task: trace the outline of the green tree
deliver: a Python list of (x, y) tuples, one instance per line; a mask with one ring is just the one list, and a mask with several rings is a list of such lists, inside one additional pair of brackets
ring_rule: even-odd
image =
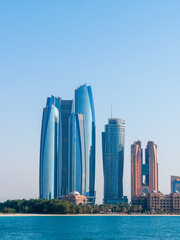
[(138, 212), (142, 212), (143, 209), (141, 205), (139, 205), (137, 210)]
[(135, 214), (138, 210), (138, 206), (137, 205), (133, 205), (132, 208), (132, 210)]
[(9, 207), (5, 207), (2, 209), (2, 213), (6, 213), (11, 214), (9, 213), (14, 214), (15, 213), (15, 209)]

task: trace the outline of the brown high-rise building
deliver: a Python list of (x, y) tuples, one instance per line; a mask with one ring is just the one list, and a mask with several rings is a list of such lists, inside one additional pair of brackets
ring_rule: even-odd
[(142, 189), (142, 155), (141, 142), (140, 141), (134, 142), (133, 146), (132, 144), (131, 146), (131, 199), (132, 197), (133, 196), (137, 196), (141, 195)]
[(151, 141), (149, 141), (145, 150), (145, 161), (143, 161), (143, 152), (141, 147), (141, 143), (142, 142), (138, 141), (131, 145), (131, 199), (135, 196), (139, 196), (144, 193), (147, 195), (150, 192), (154, 190), (157, 192), (158, 190), (158, 161), (157, 146)]

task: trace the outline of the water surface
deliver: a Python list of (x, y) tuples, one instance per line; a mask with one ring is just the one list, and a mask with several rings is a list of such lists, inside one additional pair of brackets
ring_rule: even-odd
[(8, 239), (13, 240), (19, 239), (28, 240), (32, 239), (39, 240), (75, 240), (73, 239), (82, 240), (92, 240), (94, 239), (99, 240), (103, 239), (107, 240), (126, 239), (180, 239), (180, 217), (166, 216), (46, 216), (20, 217), (0, 217), (0, 240)]

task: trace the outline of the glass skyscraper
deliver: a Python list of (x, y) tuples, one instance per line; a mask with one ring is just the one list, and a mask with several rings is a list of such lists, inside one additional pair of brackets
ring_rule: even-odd
[(124, 156), (125, 134), (125, 121), (121, 119), (113, 118), (112, 118), (108, 120), (108, 124), (106, 125), (105, 126), (105, 130), (102, 134), (102, 145), (103, 161), (104, 183), (104, 203), (107, 204), (116, 204), (122, 202), (126, 202), (127, 198), (123, 196), (123, 176), (124, 160)]
[(75, 91), (75, 101), (71, 100), (63, 100), (53, 96), (47, 100), (46, 108), (44, 108), (43, 114), (41, 136), (40, 159), (40, 198), (48, 199), (55, 198), (60, 198), (63, 196), (68, 194), (73, 191), (77, 191), (88, 198), (89, 203), (95, 203), (95, 120), (94, 107), (91, 87), (86, 85), (78, 87)]
[(46, 199), (50, 199), (57, 198), (58, 192), (59, 187), (60, 189), (61, 184), (61, 180), (58, 176), (57, 173), (61, 171), (61, 159), (62, 145), (60, 140), (61, 138), (61, 116), (60, 103), (60, 99), (53, 96), (52, 95), (50, 99), (48, 97), (46, 106), (43, 111), (42, 127), (41, 132), (40, 158), (40, 180), (39, 184), (40, 190), (40, 198)]
[(62, 148), (62, 155), (61, 172), (58, 174), (61, 179), (62, 183), (59, 196), (63, 196), (69, 194), (70, 190), (70, 146), (70, 117), (73, 111), (73, 100), (62, 100), (62, 98), (60, 102), (61, 110), (61, 130), (62, 136), (61, 134)]
[(75, 190), (79, 191), (82, 195), (83, 194), (87, 196), (89, 202), (93, 203), (95, 200), (95, 119), (94, 106), (91, 87), (86, 85), (79, 86), (75, 91), (75, 146), (75, 150), (76, 168), (75, 170), (76, 174), (76, 178), (74, 186)]

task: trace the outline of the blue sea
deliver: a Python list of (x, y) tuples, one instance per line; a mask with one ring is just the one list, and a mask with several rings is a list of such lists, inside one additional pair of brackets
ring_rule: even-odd
[(0, 240), (8, 239), (10, 240), (19, 239), (28, 240), (32, 239), (39, 240), (71, 240), (75, 239), (80, 240), (104, 239), (108, 240), (125, 239), (180, 239), (180, 217), (166, 216), (47, 216), (19, 217), (13, 216), (15, 217), (0, 217)]

